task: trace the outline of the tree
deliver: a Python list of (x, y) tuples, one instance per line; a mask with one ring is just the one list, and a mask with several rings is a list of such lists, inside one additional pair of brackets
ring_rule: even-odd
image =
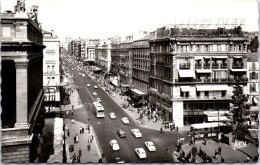
[(247, 105), (246, 102), (248, 99), (248, 98), (243, 92), (243, 87), (239, 85), (235, 85), (234, 87), (232, 99), (233, 107), (233, 123), (242, 124), (244, 117), (245, 116), (249, 114), (249, 112), (247, 108), (246, 110)]

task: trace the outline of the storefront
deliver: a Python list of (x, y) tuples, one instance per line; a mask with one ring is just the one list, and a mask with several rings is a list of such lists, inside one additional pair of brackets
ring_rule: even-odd
[(147, 100), (145, 100), (145, 97), (147, 94), (135, 88), (134, 88), (130, 90), (130, 97), (132, 101), (132, 104), (134, 104), (134, 106), (138, 108), (138, 107), (147, 106)]

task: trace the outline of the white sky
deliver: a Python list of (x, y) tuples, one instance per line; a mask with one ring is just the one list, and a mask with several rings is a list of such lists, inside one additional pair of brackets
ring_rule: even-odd
[[(66, 37), (78, 38), (79, 37), (83, 38), (87, 37), (94, 38), (105, 38), (117, 35), (129, 35), (141, 30), (156, 30), (156, 28), (169, 24), (174, 23), (176, 19), (184, 19), (221, 18), (245, 18), (245, 30), (250, 31), (258, 31), (258, 0), (26, 0), (27, 11), (29, 11), (31, 5), (39, 5), (38, 20), (42, 23), (43, 29), (50, 31), (52, 28), (56, 32), (59, 38), (63, 39)], [(1, 12), (8, 10), (13, 10), (17, 0), (1, 0)]]

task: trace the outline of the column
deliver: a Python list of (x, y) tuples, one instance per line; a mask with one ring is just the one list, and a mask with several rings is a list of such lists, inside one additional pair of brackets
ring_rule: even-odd
[(29, 127), (28, 118), (28, 60), (18, 61), (15, 60), (16, 74), (16, 122), (15, 127), (21, 128), (22, 127)]
[(172, 106), (173, 107), (172, 110), (173, 110), (172, 113), (172, 118), (175, 123), (175, 126), (182, 127), (184, 126), (184, 119), (183, 104), (184, 104), (183, 101), (173, 101)]

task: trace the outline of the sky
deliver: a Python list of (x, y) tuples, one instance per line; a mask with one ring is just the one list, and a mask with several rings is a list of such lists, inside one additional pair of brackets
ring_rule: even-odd
[[(38, 19), (42, 24), (43, 29), (49, 31), (53, 29), (62, 41), (66, 37), (70, 37), (74, 39), (79, 37), (84, 38), (105, 38), (112, 37), (116, 35), (129, 35), (144, 30), (153, 31), (160, 27), (180, 21), (190, 19), (194, 21), (198, 19), (238, 18), (246, 20), (244, 28), (247, 31), (258, 31), (258, 0), (26, 0), (26, 11), (30, 11), (30, 6), (34, 5), (38, 5)], [(1, 0), (1, 12), (8, 10), (13, 10), (17, 0)]]

